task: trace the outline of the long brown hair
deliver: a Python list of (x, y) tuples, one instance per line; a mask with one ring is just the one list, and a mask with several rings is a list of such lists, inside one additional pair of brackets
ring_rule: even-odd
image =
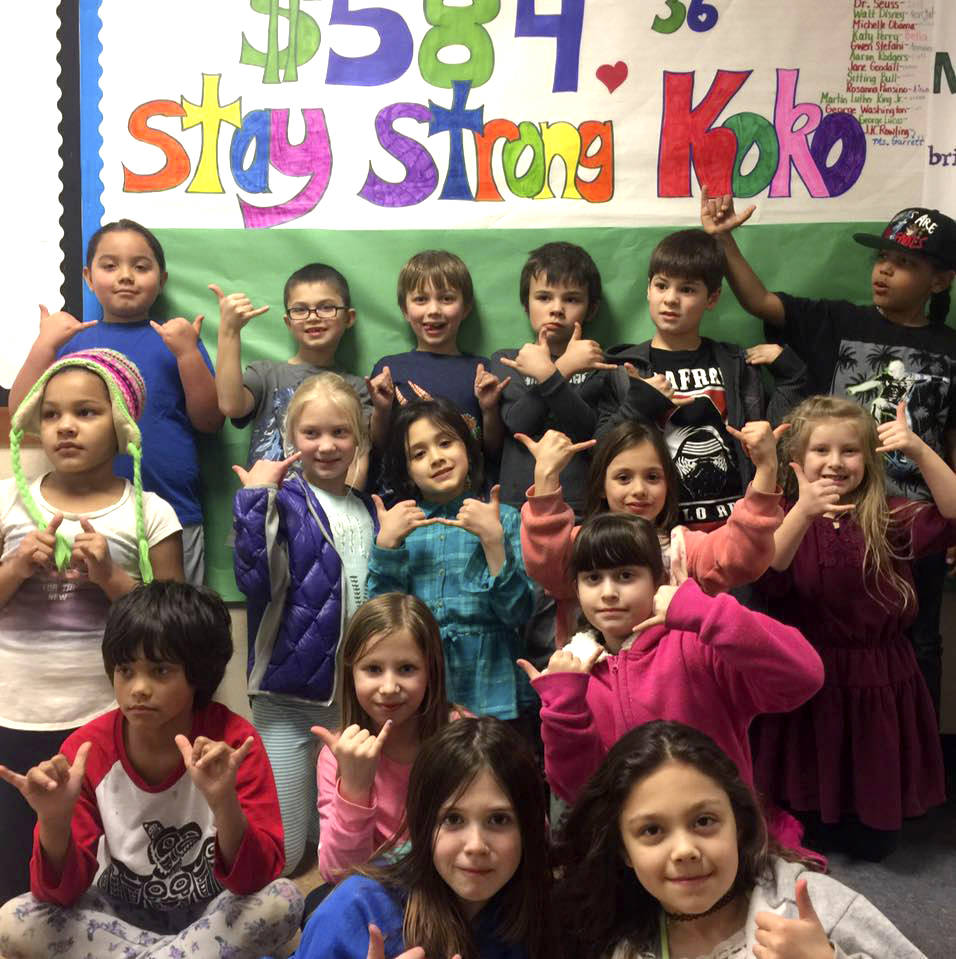
[(466, 718), (451, 723), (422, 745), (410, 774), (406, 810), (410, 850), (403, 858), (388, 866), (360, 870), (396, 892), (405, 902), (403, 936), (407, 947), (422, 946), (427, 956), (444, 957), (459, 953), (463, 959), (480, 959), (473, 932), (456, 895), (435, 869), (433, 849), (442, 811), (461, 794), (483, 770), (489, 770), (513, 806), (521, 838), (521, 858), (516, 871), (487, 907), (497, 921), (496, 936), (503, 942), (525, 945), (529, 959), (551, 959), (555, 952), (551, 905), (551, 875), (544, 786), (530, 746), (504, 722), (492, 717)]
[(662, 433), (652, 424), (638, 420), (625, 420), (604, 435), (593, 449), (586, 495), (585, 518), (609, 510), (605, 494), (605, 480), (610, 464), (618, 455), (645, 442), (651, 444), (661, 464), (664, 473), (667, 490), (663, 509), (653, 521), (655, 526), (664, 533), (669, 533), (679, 522), (680, 516), (679, 505), (680, 479), (671, 457)]
[(604, 762), (583, 789), (564, 822), (555, 857), (562, 874), (556, 890), (556, 914), (562, 916), (563, 930), (570, 940), (565, 954), (580, 959), (598, 959), (611, 954), (619, 943), (625, 940), (634, 952), (647, 948), (657, 933), (660, 903), (640, 884), (632, 868), (625, 863), (619, 816), (633, 788), (665, 763), (675, 761), (686, 764), (713, 780), (727, 795), (736, 820), (739, 862), (736, 886), (747, 895), (758, 880), (770, 872), (770, 855), (794, 858), (769, 841), (765, 821), (752, 788), (742, 780), (733, 761), (704, 733), (678, 722), (658, 720), (640, 725), (627, 733), (611, 748)]
[(423, 741), (448, 723), (451, 707), (447, 700), (443, 648), (438, 625), (428, 607), (416, 596), (393, 592), (379, 595), (363, 604), (350, 620), (342, 641), (341, 663), (342, 667), (342, 729), (354, 724), (372, 730), (375, 724), (362, 707), (356, 693), (353, 672), (354, 664), (370, 651), (385, 635), (404, 629), (412, 636), (424, 658), (427, 677), (426, 693), (419, 711), (419, 734)]
[[(847, 501), (855, 504), (855, 510), (849, 511), (846, 520), (858, 524), (864, 539), (863, 575), (866, 592), (885, 609), (901, 603), (904, 609), (917, 601), (911, 583), (895, 568), (894, 562), (912, 559), (911, 551), (904, 547), (898, 552), (894, 542), (901, 530), (893, 527), (893, 511), (889, 508), (885, 491), (885, 473), (883, 455), (877, 451), (879, 441), (876, 422), (868, 411), (855, 402), (834, 396), (818, 395), (805, 399), (789, 414), (790, 429), (784, 436), (780, 459), (780, 482), (788, 499), (794, 503), (798, 495), (798, 483), (788, 463), (797, 461), (802, 467), (812, 431), (824, 420), (839, 420), (849, 422), (857, 430), (864, 463), (863, 477), (859, 486), (848, 495)], [(888, 596), (883, 592), (883, 584), (888, 582), (893, 594)], [(876, 592), (871, 592), (871, 581)]]

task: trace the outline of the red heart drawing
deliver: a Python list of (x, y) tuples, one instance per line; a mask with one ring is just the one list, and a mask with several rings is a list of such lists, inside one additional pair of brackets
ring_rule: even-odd
[(627, 64), (622, 61), (618, 61), (613, 65), (609, 64), (605, 64), (599, 67), (596, 72), (596, 76), (607, 88), (609, 93), (613, 93), (627, 78), (628, 74), (628, 69)]

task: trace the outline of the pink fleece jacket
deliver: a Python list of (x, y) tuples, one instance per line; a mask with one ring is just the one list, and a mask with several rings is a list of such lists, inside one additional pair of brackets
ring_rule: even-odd
[[(755, 581), (767, 570), (774, 554), (774, 533), (783, 520), (780, 492), (769, 494), (754, 490), (751, 483), (743, 498), (736, 503), (726, 524), (708, 534), (677, 525), (670, 533), (671, 585), (680, 585), (687, 578), (693, 579), (711, 596)], [(557, 600), (556, 645), (559, 649), (566, 644), (572, 631), (574, 614), (577, 608), (575, 586), (566, 573), (573, 543), (580, 528), (574, 524), (574, 513), (564, 500), (561, 491), (537, 496), (532, 485), (527, 492), (527, 499), (521, 510), (521, 536), (522, 552), (527, 573)]]
[(554, 792), (571, 803), (612, 746), (626, 732), (644, 722), (661, 719), (683, 722), (709, 735), (735, 763), (743, 779), (752, 784), (752, 762), (747, 733), (751, 720), (760, 713), (793, 711), (821, 688), (824, 675), (821, 659), (799, 631), (739, 605), (730, 595), (707, 596), (694, 580), (686, 580), (673, 597), (663, 625), (647, 628), (628, 648), (597, 663), (591, 673), (544, 673), (532, 683), (542, 702), (541, 713), (546, 776)]

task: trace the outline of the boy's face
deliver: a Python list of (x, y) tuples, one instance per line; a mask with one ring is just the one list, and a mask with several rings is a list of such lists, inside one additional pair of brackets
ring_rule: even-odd
[(418, 350), (442, 354), (458, 354), (457, 335), (461, 323), (470, 312), (471, 304), (465, 305), (461, 291), (452, 288), (436, 289), (430, 286), (406, 293), (403, 314), (409, 323), (416, 338)]
[(929, 296), (947, 287), (952, 282), (953, 272), (935, 269), (932, 263), (924, 257), (895, 250), (883, 250), (878, 253), (872, 269), (871, 280), (874, 304), (888, 315), (905, 314), (921, 310)]
[[(299, 345), (309, 349), (325, 349), (334, 351), (345, 332), (355, 321), (355, 311), (346, 307), (342, 295), (334, 285), (324, 282), (304, 282), (293, 285), (289, 292), (284, 320)], [(320, 311), (320, 315), (316, 315), (316, 310)]]
[(546, 274), (540, 273), (531, 277), (529, 285), (528, 308), (529, 321), (536, 337), (544, 330), (551, 351), (563, 350), (573, 333), (575, 323), (584, 324), (590, 317), (590, 303), (586, 286), (564, 282), (548, 283)]
[(658, 332), (663, 335), (678, 336), (698, 333), (703, 313), (713, 307), (719, 298), (720, 288), (709, 294), (704, 281), (669, 276), (664, 274), (655, 274), (649, 282), (647, 292), (651, 318)]
[(137, 659), (116, 666), (113, 675), (114, 692), (121, 711), (132, 728), (153, 733), (168, 729), (171, 738), (177, 733), (189, 734), (192, 724), (192, 716), (195, 690), (187, 680), (183, 665), (166, 661), (155, 661), (144, 658), (141, 651)]

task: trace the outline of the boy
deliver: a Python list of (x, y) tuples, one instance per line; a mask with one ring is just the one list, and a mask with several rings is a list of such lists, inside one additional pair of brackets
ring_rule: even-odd
[[(618, 375), (619, 402), (610, 403), (601, 411), (599, 435), (628, 416), (654, 421), (661, 427), (682, 483), (679, 498), (683, 522), (691, 528), (710, 530), (722, 525), (754, 476), (754, 468), (739, 441), (728, 431), (728, 426), (738, 430), (748, 421), (770, 420), (775, 426), (804, 394), (805, 367), (791, 350), (775, 350), (751, 356), (735, 344), (714, 341), (700, 335), (701, 319), (719, 300), (725, 264), (719, 244), (702, 230), (683, 230), (665, 237), (653, 251), (649, 262), (647, 297), (655, 334), (649, 342), (612, 348), (607, 355), (625, 363)], [(766, 363), (778, 382), (769, 402), (757, 365)]]
[[(204, 577), (204, 543), (197, 433), (216, 433), (224, 421), (217, 406), (213, 367), (200, 337), (202, 316), (191, 322), (180, 316), (161, 323), (150, 320), (150, 311), (167, 280), (165, 254), (156, 236), (136, 221), (123, 219), (105, 225), (95, 232), (87, 245), (84, 279), (102, 307), (102, 322), (81, 322), (66, 312), (49, 313), (41, 306), (40, 332), (10, 391), (10, 410), (14, 411), (46, 368), (69, 352), (100, 348), (113, 349), (135, 362), (147, 386), (147, 402), (139, 425), (143, 436), (142, 487), (156, 493), (173, 507), (183, 528), (183, 556), (186, 581), (200, 584)], [(116, 474), (133, 481), (133, 464), (123, 449), (115, 464)]]
[(459, 327), (474, 305), (473, 283), (467, 267), (460, 258), (450, 252), (430, 250), (414, 255), (400, 270), (397, 293), (398, 304), (416, 339), (416, 349), (405, 353), (383, 357), (375, 365), (367, 382), (373, 405), (371, 428), (373, 446), (380, 450), (384, 446), (394, 401), (403, 402), (415, 398), (445, 397), (457, 406), (473, 431), (481, 440), (486, 457), (496, 461), (501, 451), (502, 427), (498, 405), (501, 392), (505, 385), (488, 371), (489, 361), (483, 357), (461, 353), (457, 340)]
[[(286, 455), (283, 449), (283, 426), (286, 410), (293, 394), (305, 379), (324, 371), (336, 372), (355, 388), (368, 415), (372, 411), (364, 379), (338, 369), (335, 364), (336, 351), (345, 331), (355, 324), (356, 314), (350, 303), (350, 290), (345, 278), (337, 269), (322, 263), (311, 263), (295, 271), (286, 282), (283, 293), (285, 312), (283, 318), (297, 345), (297, 353), (285, 363), (266, 360), (254, 361), (241, 373), (241, 329), (252, 319), (269, 310), (268, 305), (255, 309), (245, 293), (224, 294), (215, 283), (208, 287), (218, 296), (221, 320), (218, 337), (216, 387), (220, 411), (240, 429), (253, 422), (246, 468), (261, 459), (280, 460)], [(367, 464), (363, 456), (357, 462), (350, 477), (352, 485), (363, 488)]]
[[(853, 240), (878, 251), (871, 270), (872, 303), (865, 306), (837, 300), (810, 300), (767, 290), (736, 244), (731, 232), (750, 218), (755, 206), (736, 214), (732, 196), (710, 197), (704, 188), (701, 198), (701, 221), (705, 230), (716, 237), (726, 255), (728, 280), (742, 307), (764, 321), (767, 334), (792, 346), (809, 367), (811, 392), (842, 396), (867, 406), (879, 423), (894, 420), (898, 404), (903, 401), (912, 430), (951, 465), (956, 466), (956, 331), (944, 324), (950, 307), (950, 288), (956, 275), (956, 221), (934, 209), (908, 208), (895, 214), (880, 236), (855, 233)], [(945, 554), (923, 557), (912, 566), (920, 609), (910, 635), (938, 714), (941, 693), (942, 641), (939, 629), (942, 591), (946, 572)], [(930, 494), (915, 463), (897, 453), (886, 455), (887, 494), (914, 499), (930, 499)]]
[[(517, 350), (498, 350), (491, 359), (491, 372), (504, 380), (514, 371), (501, 397), (501, 416), (506, 429), (501, 464), (501, 501), (520, 509), (533, 482), (535, 459), (515, 434), (522, 434), (538, 441), (548, 429), (562, 431), (574, 442), (584, 442), (593, 438), (597, 424), (597, 407), (602, 398), (612, 396), (612, 365), (605, 363), (601, 347), (596, 341), (582, 338), (582, 326), (594, 318), (602, 298), (601, 276), (596, 265), (584, 248), (565, 242), (552, 242), (531, 251), (519, 278), (519, 297), (535, 338)], [(583, 511), (590, 457), (584, 452), (574, 457), (562, 473), (561, 482), (564, 498), (580, 519)]]
[(103, 638), (103, 660), (120, 706), (70, 734), (58, 755), (20, 775), (0, 766), (0, 777), (16, 787), (37, 813), (30, 894), (9, 901), (0, 911), (0, 954), (37, 957), (124, 954), (132, 943), (154, 954), (168, 947), (170, 955), (219, 955), (224, 947), (232, 957), (260, 957), (292, 937), (302, 912), (302, 900), (294, 885), (278, 878), (283, 865), (283, 834), (272, 771), (254, 727), (212, 699), (232, 653), (229, 613), (212, 590), (158, 580), (129, 593), (113, 605)]

